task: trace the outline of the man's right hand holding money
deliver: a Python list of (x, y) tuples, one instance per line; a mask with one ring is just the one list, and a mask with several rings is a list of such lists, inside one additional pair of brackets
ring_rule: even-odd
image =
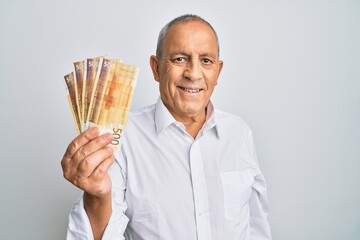
[(112, 140), (112, 134), (108, 133), (99, 136), (99, 129), (95, 127), (85, 131), (77, 137), (69, 144), (61, 162), (64, 176), (70, 182), (84, 191), (84, 206), (90, 221), (93, 232), (94, 239), (101, 239), (101, 238), (109, 220), (112, 212), (111, 203), (111, 190), (112, 184), (108, 171), (115, 159), (112, 147), (108, 146)]

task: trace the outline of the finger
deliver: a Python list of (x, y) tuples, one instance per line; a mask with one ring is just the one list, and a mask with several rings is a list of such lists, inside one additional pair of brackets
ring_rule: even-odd
[(74, 168), (74, 164), (72, 160), (73, 155), (77, 152), (80, 147), (95, 138), (99, 135), (99, 130), (97, 127), (93, 127), (85, 131), (77, 137), (69, 144), (61, 162), (61, 165), (63, 170), (63, 174), (66, 179), (70, 180), (73, 176)]
[(77, 175), (82, 178), (86, 178), (90, 177), (95, 170), (101, 165), (101, 163), (110, 157), (113, 156), (113, 152), (114, 152), (112, 147), (108, 146), (100, 149), (92, 153), (79, 163), (77, 170)]
[(90, 177), (93, 181), (97, 181), (101, 179), (107, 174), (110, 167), (111, 167), (115, 160), (115, 156), (113, 155), (110, 156), (99, 164), (97, 168), (95, 169)]
[(85, 159), (93, 153), (103, 148), (104, 148), (111, 143), (112, 139), (113, 139), (112, 134), (108, 133), (101, 135), (79, 148), (77, 152), (73, 155), (72, 160), (72, 164), (76, 166)]
[(65, 153), (64, 158), (71, 159), (73, 156), (81, 147), (95, 138), (99, 135), (99, 130), (97, 127), (93, 127), (85, 131), (73, 140), (69, 145)]

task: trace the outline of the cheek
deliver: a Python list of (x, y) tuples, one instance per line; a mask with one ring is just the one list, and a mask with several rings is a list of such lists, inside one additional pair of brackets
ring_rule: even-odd
[(206, 83), (208, 90), (213, 90), (217, 84), (217, 80), (218, 80), (217, 76), (218, 76), (216, 71), (212, 71), (210, 72), (205, 75)]
[(180, 79), (179, 71), (176, 71), (176, 69), (169, 67), (163, 70), (165, 70), (166, 71), (162, 72), (161, 78), (161, 82), (159, 82), (163, 85), (162, 88), (168, 92), (175, 92), (176, 88), (176, 83), (178, 79)]
[(207, 84), (207, 90), (212, 92), (217, 84), (217, 80), (216, 79), (214, 80), (210, 80), (212, 81), (208, 80), (206, 86)]
[(159, 80), (160, 87), (159, 85), (160, 93), (161, 95), (167, 99), (172, 98), (176, 93), (175, 94), (176, 89), (175, 85), (172, 82), (171, 77), (166, 73), (164, 74), (163, 74), (160, 81)]

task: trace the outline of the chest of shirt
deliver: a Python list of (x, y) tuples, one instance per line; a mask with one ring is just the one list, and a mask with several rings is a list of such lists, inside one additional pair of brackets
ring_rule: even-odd
[(251, 186), (257, 171), (246, 140), (243, 135), (233, 134), (226, 138), (219, 138), (213, 130), (205, 131), (195, 140), (179, 129), (174, 126), (169, 126), (175, 128), (152, 137), (157, 139), (148, 139), (146, 134), (130, 137), (131, 144), (126, 148), (127, 180), (126, 198), (128, 203), (127, 215), (132, 219), (144, 219), (158, 222), (162, 220), (170, 225), (185, 222), (190, 223), (196, 220), (194, 216), (197, 212), (213, 219), (232, 218), (226, 213), (234, 210), (227, 210), (229, 206), (241, 208), (249, 199)]

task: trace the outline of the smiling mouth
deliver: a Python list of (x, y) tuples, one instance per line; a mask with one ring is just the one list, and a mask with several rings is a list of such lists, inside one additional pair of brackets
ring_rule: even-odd
[(200, 89), (192, 89), (179, 86), (177, 87), (184, 91), (191, 93), (197, 93), (203, 90), (204, 89), (198, 88)]

